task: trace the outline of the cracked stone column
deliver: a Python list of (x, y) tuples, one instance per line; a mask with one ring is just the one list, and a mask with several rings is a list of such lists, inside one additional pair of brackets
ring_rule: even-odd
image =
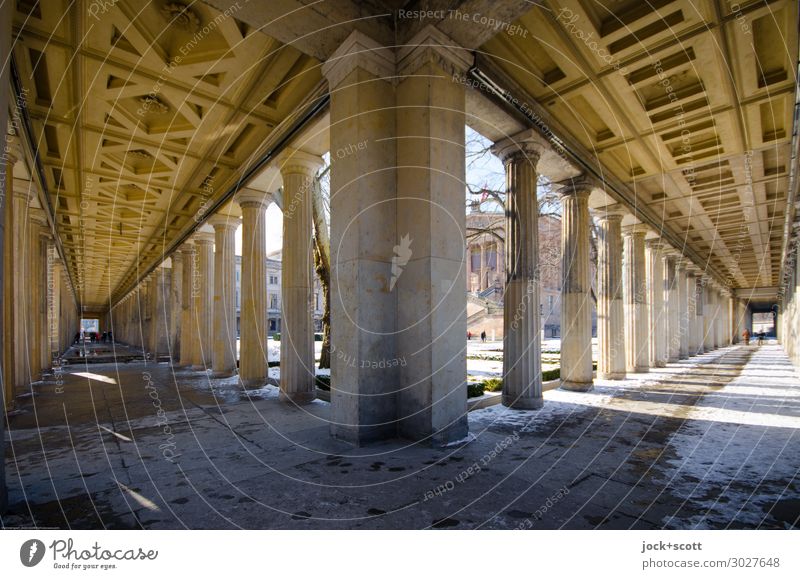
[(546, 142), (531, 130), (494, 144), (493, 152), (503, 160), (506, 173), (506, 250), (503, 341), (503, 381), (502, 402), (505, 406), (520, 409), (537, 409), (543, 406), (541, 363), (541, 337), (539, 305), (539, 288), (540, 280), (538, 248), (538, 211), (536, 166)]
[(280, 399), (294, 404), (306, 404), (315, 399), (315, 370), (313, 308), (312, 304), (314, 267), (313, 248), (312, 189), (316, 173), (323, 163), (322, 158), (302, 151), (290, 149), (285, 151), (278, 160), (279, 167), (283, 181), (283, 242), (281, 288), (281, 310), (282, 320), (280, 360)]
[(665, 325), (667, 329), (667, 358), (669, 363), (678, 362), (680, 355), (679, 317), (680, 316), (677, 274), (677, 265), (679, 258), (679, 254), (674, 250), (670, 249), (665, 252), (664, 262), (665, 276), (664, 288), (666, 316)]
[(625, 333), (626, 371), (633, 373), (646, 373), (649, 369), (649, 360), (648, 311), (645, 254), (645, 236), (648, 229), (642, 224), (636, 224), (623, 228), (624, 248), (624, 261), (623, 265), (625, 278), (624, 288), (625, 312)]
[(667, 362), (667, 346), (666, 315), (664, 295), (664, 287), (665, 283), (663, 254), (664, 246), (659, 238), (645, 240), (645, 244), (647, 264), (648, 312), (648, 324), (650, 336), (649, 349), (649, 361), (650, 367), (665, 367)]
[(679, 307), (678, 328), (679, 352), (679, 358), (682, 359), (688, 358), (689, 354), (688, 346), (689, 336), (689, 331), (687, 277), (686, 272), (687, 260), (683, 257), (676, 265), (677, 282), (678, 286)]
[(196, 331), (193, 327), (194, 316), (193, 311), (194, 306), (193, 289), (194, 277), (193, 272), (196, 267), (195, 248), (194, 243), (188, 241), (181, 246), (180, 252), (183, 257), (182, 275), (181, 326), (180, 366), (192, 366), (197, 338)]
[(560, 190), (562, 209), (561, 243), (562, 251), (561, 322), (562, 326), (561, 355), (561, 388), (576, 391), (588, 391), (593, 387), (592, 344), (590, 263), (589, 259), (590, 219), (588, 207), (588, 197), (594, 185), (590, 180), (579, 178), (574, 179)]
[(266, 251), (266, 210), (272, 199), (268, 193), (252, 190), (242, 190), (237, 195), (236, 200), (242, 211), (242, 239), (240, 333), (239, 376), (243, 387), (248, 388), (261, 387), (266, 383), (268, 364)]
[(598, 351), (598, 379), (620, 380), (625, 378), (626, 372), (625, 347), (625, 334), (622, 263), (623, 246), (621, 220), (627, 212), (620, 203), (598, 210), (599, 222), (598, 240), (597, 317)]
[(696, 356), (698, 349), (697, 312), (698, 305), (696, 289), (697, 277), (697, 270), (695, 266), (688, 264), (686, 270), (685, 290), (687, 298), (686, 322), (687, 330), (687, 356)]
[(239, 223), (239, 217), (226, 214), (216, 214), (209, 219), (209, 224), (213, 226), (215, 234), (214, 273), (214, 304), (212, 368), (215, 377), (225, 377), (233, 375), (236, 370), (236, 322), (235, 299), (235, 233)]
[(206, 370), (211, 367), (213, 346), (213, 255), (214, 232), (201, 229), (193, 237), (196, 250), (194, 259), (192, 295), (193, 301), (193, 314), (192, 327), (197, 336), (197, 340), (193, 349), (193, 368), (199, 370)]

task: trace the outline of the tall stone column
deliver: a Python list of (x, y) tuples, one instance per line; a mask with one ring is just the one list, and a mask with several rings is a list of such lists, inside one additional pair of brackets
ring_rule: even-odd
[(298, 150), (286, 150), (278, 161), (283, 183), (283, 245), (281, 287), (281, 309), (282, 317), (280, 399), (295, 404), (305, 404), (315, 399), (315, 371), (313, 309), (312, 303), (314, 267), (313, 250), (312, 189), (315, 175), (323, 162), (321, 158)]
[(647, 230), (643, 224), (638, 224), (623, 228), (624, 243), (625, 307), (625, 334), (626, 368), (627, 372), (638, 373), (648, 372), (649, 366), (648, 306), (647, 295), (645, 249), (645, 237)]
[(200, 230), (193, 237), (196, 250), (196, 266), (193, 271), (194, 283), (192, 291), (193, 299), (193, 329), (196, 333), (198, 340), (193, 351), (193, 369), (207, 370), (211, 367), (213, 346), (213, 287), (214, 281), (213, 272), (214, 232)]
[(12, 303), (15, 309), (13, 320), (14, 367), (15, 387), (17, 393), (29, 386), (31, 379), (30, 354), (28, 344), (30, 333), (29, 327), (30, 297), (30, 235), (31, 223), (28, 211), (33, 192), (33, 182), (14, 178), (13, 187), (13, 248), (14, 282)]
[(470, 292), (472, 291), (471, 287), (472, 267), (472, 257), (471, 259), (472, 250), (471, 245), (468, 244), (466, 254), (466, 281), (467, 291)]
[(703, 319), (704, 325), (704, 351), (709, 352), (715, 349), (714, 336), (714, 323), (715, 307), (713, 291), (710, 285), (711, 281), (709, 277), (705, 276), (704, 279), (705, 283), (704, 288), (704, 315)]
[(236, 343), (235, 278), (235, 233), (240, 221), (238, 217), (226, 214), (219, 214), (210, 218), (209, 223), (213, 226), (215, 234), (214, 273), (214, 302), (212, 369), (215, 377), (224, 377), (234, 375), (236, 368)]
[(193, 327), (194, 313), (194, 272), (197, 267), (194, 242), (188, 241), (181, 246), (180, 252), (183, 257), (181, 293), (181, 333), (180, 366), (191, 366), (195, 357), (194, 351), (197, 343), (197, 330)]
[(687, 329), (687, 356), (696, 356), (698, 348), (697, 315), (697, 299), (696, 290), (697, 270), (693, 265), (688, 265), (686, 271), (685, 290), (687, 298), (686, 323)]
[(695, 309), (696, 316), (695, 319), (696, 349), (695, 353), (698, 355), (705, 353), (705, 326), (704, 317), (707, 306), (705, 287), (705, 283), (702, 272), (697, 271), (695, 281), (695, 300), (696, 304)]
[(650, 336), (649, 349), (649, 361), (650, 367), (665, 367), (668, 359), (667, 348), (666, 313), (665, 307), (664, 292), (665, 282), (663, 252), (664, 248), (659, 238), (645, 240), (647, 264), (648, 314), (648, 323)]
[(168, 341), (168, 322), (170, 315), (169, 307), (170, 303), (169, 296), (171, 285), (171, 270), (160, 265), (153, 273), (148, 286), (148, 301), (149, 315), (148, 330), (149, 334), (148, 349), (152, 354), (153, 361), (157, 363), (158, 357), (169, 354)]
[(562, 209), (561, 243), (562, 251), (561, 322), (562, 328), (561, 353), (561, 388), (578, 391), (588, 391), (593, 387), (591, 314), (589, 244), (590, 217), (588, 207), (588, 198), (594, 183), (578, 177), (560, 190)]
[(617, 204), (599, 211), (597, 303), (598, 363), (598, 379), (619, 380), (624, 379), (626, 374), (625, 341), (622, 262), (623, 248), (621, 221), (626, 212), (621, 205)]
[(42, 241), (41, 236), (47, 225), (46, 215), (40, 207), (29, 207), (29, 224), (28, 287), (26, 295), (28, 301), (27, 312), (28, 317), (26, 334), (31, 382), (36, 382), (42, 379), (42, 326), (40, 314), (42, 298), (46, 289), (46, 284), (42, 283), (42, 276), (45, 271), (45, 265), (42, 261)]
[[(0, 125), (3, 129), (2, 151), (6, 153), (5, 160), (0, 160), (0, 191), (7, 202), (0, 204), (0, 260), (0, 295), (0, 314), (3, 322), (0, 334), (0, 354), (2, 362), (2, 372), (3, 384), (13, 392), (13, 376), (9, 370), (10, 354), (9, 350), (10, 330), (13, 324), (7, 304), (11, 297), (12, 286), (8, 283), (8, 261), (12, 259), (10, 252), (10, 238), (8, 231), (12, 226), (11, 213), (8, 200), (12, 197), (11, 181), (13, 177), (13, 161), (8, 154), (8, 137), (7, 132), (9, 88), (10, 66), (0, 66)], [(12, 47), (12, 24), (14, 9), (11, 2), (4, 2), (0, 7), (0, 62), (6, 63), (10, 62)], [(7, 506), (7, 494), (5, 470), (5, 458), (0, 461), (0, 515), (5, 513)], [(0, 415), (0, 457), (5, 457), (5, 417)], [(5, 411), (9, 410), (8, 402), (4, 395)]]
[(267, 193), (251, 190), (243, 190), (238, 193), (236, 200), (241, 208), (243, 217), (242, 230), (240, 333), (239, 375), (243, 388), (262, 387), (266, 383), (268, 364), (267, 285), (266, 272), (266, 210), (272, 199)]
[(354, 31), (322, 68), (331, 90), (331, 150), (362, 141), (369, 143), (366, 149), (337, 160), (331, 171), (332, 324), (335, 353), (332, 357), (332, 435), (357, 444), (398, 436), (439, 445), (463, 439), (469, 431), (466, 416), (466, 323), (465, 264), (464, 160), (465, 87), (452, 79), (469, 68), (472, 56), (436, 29), (427, 25), (395, 52)]
[(170, 257), (172, 268), (170, 295), (169, 350), (172, 364), (177, 366), (180, 362), (181, 342), (181, 331), (183, 311), (183, 287), (184, 255), (183, 251), (179, 250), (174, 252)]
[(522, 409), (537, 409), (543, 406), (541, 363), (541, 325), (539, 311), (540, 281), (538, 247), (538, 213), (536, 164), (546, 143), (532, 131), (527, 131), (495, 144), (493, 150), (503, 161), (506, 173), (506, 217), (505, 234), (508, 246), (506, 253), (506, 278), (504, 295), (503, 380), (502, 402), (505, 406)]
[(665, 280), (664, 292), (665, 298), (666, 321), (667, 333), (667, 350), (668, 362), (672, 363), (678, 361), (680, 357), (680, 346), (679, 323), (680, 310), (679, 301), (679, 287), (677, 277), (677, 266), (679, 258), (679, 254), (673, 250), (668, 250), (664, 258)]
[(50, 299), (52, 267), (51, 260), (51, 254), (52, 236), (48, 226), (44, 225), (39, 232), (39, 243), (40, 249), (39, 253), (40, 273), (39, 279), (40, 287), (38, 306), (39, 315), (38, 320), (39, 326), (38, 335), (40, 358), (39, 366), (41, 372), (49, 370), (52, 364), (52, 354), (49, 336), (49, 318), (50, 310), (48, 306)]
[(679, 358), (682, 359), (688, 358), (689, 354), (688, 346), (689, 338), (689, 317), (686, 267), (688, 261), (684, 258), (677, 264), (676, 269), (678, 289), (679, 305), (678, 330), (679, 350)]

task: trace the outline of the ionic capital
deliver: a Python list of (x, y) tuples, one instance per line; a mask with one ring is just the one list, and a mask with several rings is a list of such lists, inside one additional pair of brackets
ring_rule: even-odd
[(492, 146), (492, 153), (499, 157), (504, 164), (512, 162), (529, 162), (535, 168), (541, 156), (549, 145), (546, 140), (539, 133), (532, 129), (528, 129), (503, 140), (499, 141)]

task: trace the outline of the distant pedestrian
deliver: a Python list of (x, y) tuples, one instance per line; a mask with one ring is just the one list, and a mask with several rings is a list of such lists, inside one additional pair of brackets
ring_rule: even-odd
[(468, 340), (471, 340), (472, 335), (470, 330), (469, 332), (468, 330), (467, 335)]
[(484, 342), (486, 341), (486, 332), (484, 331), (482, 331), (480, 335), (481, 341)]
[(762, 346), (765, 336), (765, 332), (761, 331), (758, 334), (758, 346)]
[(749, 345), (751, 335), (749, 330), (745, 329), (742, 334), (745, 344), (745, 345)]

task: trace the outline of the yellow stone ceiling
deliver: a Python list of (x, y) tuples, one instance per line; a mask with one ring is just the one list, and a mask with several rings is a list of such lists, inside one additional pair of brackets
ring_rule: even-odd
[(38, 149), (50, 202), (70, 273), (78, 288), (79, 299), (87, 309), (103, 310), (118, 292), (134, 283), (145, 266), (157, 262), (164, 249), (203, 214), (203, 208), (236, 182), (277, 128), (322, 80), (317, 61), (237, 21), (234, 8), (224, 14), (196, 1), (187, 9), (168, 1), (73, 2), (54, 0), (43, 3), (17, 1), (14, 22), (14, 59), (27, 99), (35, 145)]
[(637, 203), (655, 210), (661, 228), (671, 230), (704, 260), (734, 287), (777, 286), (782, 256), (783, 229), (790, 164), (797, 46), (797, 1), (719, 2), (711, 0), (545, 0), (516, 21), (524, 30), (516, 35), (498, 34), (481, 47), (481, 58), (517, 84), (524, 94), (551, 114), (584, 149), (593, 160), (635, 191)]

